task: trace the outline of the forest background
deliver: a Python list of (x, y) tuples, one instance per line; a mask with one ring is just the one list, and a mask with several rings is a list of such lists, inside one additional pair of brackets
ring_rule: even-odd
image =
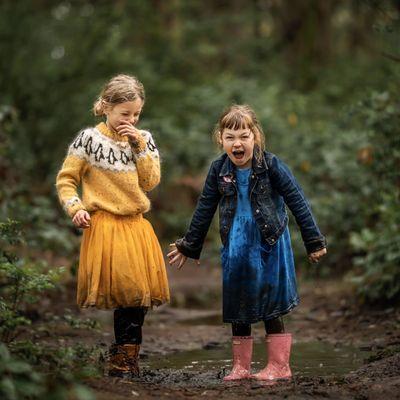
[[(400, 298), (399, 194), (400, 190), (400, 2), (367, 0), (234, 0), (230, 1), (138, 0), (95, 1), (1, 0), (0, 5), (0, 215), (4, 256), (11, 242), (19, 260), (14, 266), (47, 261), (50, 266), (62, 259), (68, 275), (76, 273), (80, 232), (74, 228), (58, 203), (54, 183), (68, 146), (81, 128), (98, 123), (91, 113), (91, 107), (104, 82), (117, 73), (134, 74), (145, 84), (147, 100), (139, 127), (152, 131), (161, 153), (163, 178), (160, 185), (151, 195), (153, 206), (149, 215), (164, 246), (186, 231), (210, 161), (220, 153), (210, 137), (213, 127), (223, 109), (233, 103), (248, 103), (255, 109), (266, 134), (267, 149), (288, 163), (307, 194), (321, 229), (328, 238), (329, 254), (318, 267), (308, 264), (298, 230), (291, 221), (298, 273), (311, 280), (316, 276), (339, 276), (354, 285), (354, 295), (360, 303), (377, 306), (397, 304)], [(218, 268), (219, 236), (216, 222), (209, 233), (204, 256)], [(10, 293), (10, 259), (3, 258), (3, 299)], [(23, 229), (25, 246), (15, 247), (16, 231), (8, 219), (18, 221)], [(5, 301), (2, 310), (10, 310)]]

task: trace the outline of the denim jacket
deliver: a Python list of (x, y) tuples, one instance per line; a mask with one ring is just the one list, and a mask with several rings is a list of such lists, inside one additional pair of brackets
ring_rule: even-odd
[[(306, 250), (309, 254), (326, 247), (326, 239), (321, 233), (312, 214), (310, 206), (300, 186), (288, 167), (275, 155), (266, 151), (261, 163), (257, 162), (254, 156), (252, 160), (252, 174), (250, 179), (249, 192), (250, 200), (254, 218), (261, 232), (262, 239), (273, 246), (288, 225), (288, 217), (285, 205), (286, 204), (294, 216), (299, 227)], [(237, 202), (237, 192), (235, 172), (235, 166), (225, 153), (211, 164), (202, 192), (200, 196), (188, 231), (185, 236), (175, 242), (178, 249), (183, 255), (195, 259), (199, 258), (207, 232), (218, 205), (219, 205), (220, 234), (223, 245), (226, 244), (228, 236), (235, 213)]]

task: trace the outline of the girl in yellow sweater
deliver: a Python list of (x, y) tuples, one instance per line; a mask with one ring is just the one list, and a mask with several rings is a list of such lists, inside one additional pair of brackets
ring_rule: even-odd
[[(145, 98), (143, 85), (133, 76), (117, 75), (106, 84), (94, 105), (93, 111), (96, 116), (105, 116), (106, 121), (93, 127), (82, 130), (70, 145), (67, 156), (57, 177), (56, 185), (60, 201), (76, 226), (84, 229), (81, 246), (78, 277), (77, 302), (80, 307), (96, 307), (100, 309), (114, 309), (114, 323), (115, 341), (110, 350), (109, 374), (120, 376), (139, 374), (138, 355), (142, 337), (142, 327), (147, 309), (169, 301), (169, 289), (163, 256), (159, 243), (151, 225), (143, 216), (150, 208), (150, 202), (146, 194), (160, 182), (160, 163), (158, 150), (150, 133), (136, 128)], [(78, 196), (77, 187), (82, 185), (82, 198)]]

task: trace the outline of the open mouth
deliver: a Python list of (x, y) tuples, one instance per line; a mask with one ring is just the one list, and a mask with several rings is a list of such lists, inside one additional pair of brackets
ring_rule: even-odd
[(243, 159), (243, 158), (245, 154), (246, 153), (242, 150), (233, 150), (232, 153), (234, 157), (234, 158), (238, 160)]

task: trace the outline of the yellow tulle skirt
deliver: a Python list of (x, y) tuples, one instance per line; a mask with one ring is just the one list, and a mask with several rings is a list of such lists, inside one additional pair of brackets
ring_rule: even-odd
[(119, 307), (132, 307), (141, 306), (148, 307), (157, 306), (169, 301), (169, 288), (163, 255), (158, 240), (150, 223), (142, 215), (134, 216), (119, 216), (103, 211), (98, 211), (91, 215), (91, 227), (84, 230), (81, 247), (78, 276), (77, 302), (80, 307), (89, 307), (93, 306), (102, 309), (107, 309)]

